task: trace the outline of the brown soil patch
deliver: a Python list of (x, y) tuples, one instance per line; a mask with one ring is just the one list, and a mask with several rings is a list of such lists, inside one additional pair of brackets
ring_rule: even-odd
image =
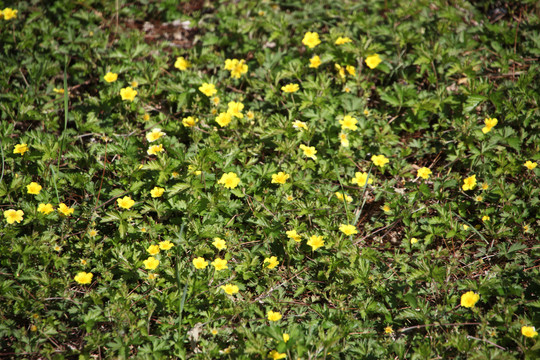
[(145, 41), (150, 44), (153, 43), (167, 41), (172, 47), (185, 48), (192, 48), (194, 36), (200, 31), (195, 27), (190, 27), (193, 25), (188, 21), (184, 21), (176, 20), (172, 22), (162, 23), (156, 20), (152, 20), (150, 21), (129, 21), (125, 23), (128, 29), (135, 29), (141, 32), (144, 36)]

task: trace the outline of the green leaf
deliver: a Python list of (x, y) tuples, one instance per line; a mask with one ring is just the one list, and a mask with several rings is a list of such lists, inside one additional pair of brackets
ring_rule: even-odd
[(463, 108), (463, 112), (464, 114), (468, 114), (472, 112), (478, 105), (487, 100), (487, 96), (477, 95), (472, 95), (467, 98), (467, 99), (465, 104)]

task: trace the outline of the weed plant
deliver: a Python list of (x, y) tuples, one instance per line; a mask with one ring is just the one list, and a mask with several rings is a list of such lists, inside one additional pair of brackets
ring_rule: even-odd
[(0, 2), (0, 144), (2, 165), (0, 180), (0, 356), (5, 358), (100, 359), (539, 359), (540, 345), (535, 327), (540, 326), (539, 163), (540, 157), (540, 8), (536, 0), (510, 1), (419, 0), (271, 1), (26, 0)]

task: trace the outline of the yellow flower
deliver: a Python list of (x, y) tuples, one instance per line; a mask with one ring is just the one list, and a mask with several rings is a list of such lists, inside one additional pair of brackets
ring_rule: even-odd
[(346, 133), (341, 133), (339, 134), (340, 142), (341, 146), (345, 147), (349, 147), (350, 144)]
[(321, 60), (319, 56), (318, 55), (314, 55), (310, 60), (309, 59), (310, 63), (309, 67), (312, 68), (318, 68), (321, 64)]
[(233, 172), (228, 172), (230, 173), (223, 174), (221, 178), (218, 182), (218, 184), (222, 184), (225, 188), (232, 189), (236, 188), (239, 183), (240, 183), (240, 179), (237, 175), (237, 174)]
[(245, 64), (244, 60), (240, 60), (233, 68), (231, 71), (231, 77), (234, 78), (240, 78), (242, 74), (243, 74), (247, 73), (248, 69), (248, 65), (246, 64)]
[(232, 101), (228, 103), (228, 108), (227, 113), (232, 116), (242, 119), (243, 117), (242, 111), (244, 107), (244, 105), (240, 102), (236, 102)]
[(246, 114), (247, 119), (252, 120), (255, 118), (255, 114), (254, 112), (250, 110), (250, 112), (249, 110)]
[(4, 211), (4, 216), (8, 224), (12, 224), (15, 222), (20, 223), (23, 219), (24, 211), (20, 210), (9, 209)]
[[(150, 117), (151, 116), (147, 113), (146, 112), (143, 116), (143, 120), (145, 121), (149, 121)], [(164, 133), (163, 133), (164, 135), (166, 134)]]
[(247, 73), (248, 69), (248, 65), (247, 64), (246, 65), (244, 60), (232, 59), (226, 59), (225, 64), (225, 69), (230, 71), (231, 73), (231, 78), (240, 78), (242, 74)]
[(347, 64), (346, 69), (349, 74), (354, 76), (355, 75), (355, 71), (356, 71), (354, 66), (348, 65)]
[(466, 191), (469, 190), (473, 190), (476, 185), (477, 181), (476, 180), (476, 175), (473, 175), (464, 179), (464, 184), (462, 185), (462, 189)]
[(417, 174), (417, 176), (424, 179), (428, 179), (432, 173), (432, 172), (429, 168), (425, 167), (421, 167), (423, 168), (418, 169)]
[(153, 142), (161, 138), (161, 137), (166, 135), (166, 133), (162, 132), (160, 128), (154, 128), (153, 130), (146, 135), (146, 139), (150, 142)]
[(301, 237), (297, 232), (296, 230), (289, 230), (291, 231), (286, 231), (286, 235), (287, 235), (289, 239), (293, 239), (294, 241), (299, 242), (301, 241)]
[(294, 199), (292, 195), (287, 195), (286, 198), (287, 201), (292, 201)]
[(90, 273), (83, 272), (79, 272), (74, 278), (75, 281), (81, 284), (90, 284), (92, 281), (93, 275), (90, 271)]
[(65, 216), (69, 216), (74, 213), (74, 208), (69, 207), (63, 203), (60, 203), (58, 209), (59, 212)]
[(159, 242), (159, 248), (162, 250), (168, 250), (175, 246), (174, 245), (174, 244), (168, 240), (163, 241)]
[(209, 97), (217, 93), (217, 91), (214, 84), (208, 83), (204, 83), (199, 87), (199, 91), (200, 91), (204, 94)]
[(152, 145), (148, 148), (147, 153), (149, 155), (156, 155), (164, 151), (163, 145), (161, 144), (157, 145)]
[(372, 184), (373, 182), (373, 180), (371, 176), (368, 177), (368, 173), (364, 172), (357, 172), (356, 171), (355, 176), (351, 181), (351, 183), (356, 184), (360, 186), (365, 186), (367, 181), (367, 184)]
[(186, 127), (192, 127), (196, 125), (199, 120), (198, 118), (194, 118), (193, 116), (190, 116), (182, 119), (182, 124)]
[(47, 215), (54, 211), (54, 210), (53, 206), (49, 203), (45, 204), (44, 203), (40, 203), (38, 206), (37, 210), (42, 213), (46, 215)]
[(291, 93), (295, 92), (299, 90), (299, 85), (297, 84), (290, 83), (286, 85), (281, 87), (281, 90), (286, 93)]
[(371, 158), (371, 159), (376, 166), (384, 167), (389, 161), (390, 160), (383, 155), (373, 155)]
[(89, 230), (89, 236), (93, 237), (97, 236), (98, 232), (98, 231), (94, 229), (90, 229), (92, 230)]
[(284, 353), (280, 353), (275, 350), (269, 351), (268, 358), (275, 360), (284, 359), (286, 358), (286, 354)]
[(15, 145), (13, 152), (13, 154), (20, 154), (22, 155), (29, 150), (28, 147), (29, 146), (25, 143), (23, 143)]
[(308, 127), (306, 123), (301, 121), (296, 120), (296, 121), (293, 122), (293, 128), (300, 129), (308, 130)]
[(525, 162), (524, 165), (524, 166), (528, 168), (526, 169), (532, 170), (536, 168), (538, 164), (537, 162), (533, 162), (529, 160)]
[(2, 14), (5, 20), (10, 20), (17, 17), (18, 11), (19, 10), (14, 10), (10, 8), (5, 8), (2, 12)]
[(226, 243), (226, 241), (218, 237), (215, 237), (213, 243), (212, 243), (219, 251), (223, 250), (227, 248)]
[(357, 121), (358, 120), (349, 115), (345, 115), (343, 119), (339, 121), (343, 130), (347, 129), (352, 130), (357, 130), (357, 125), (356, 127)]
[(188, 167), (188, 171), (198, 176), (199, 175), (202, 173), (200, 170), (194, 170), (196, 169), (194, 165), (189, 165)]
[(524, 336), (532, 338), (537, 336), (538, 334), (538, 333), (535, 329), (535, 327), (528, 326), (524, 326), (521, 328), (521, 332)]
[(220, 103), (220, 98), (217, 96), (216, 96), (211, 99), (212, 103), (214, 106), (218, 106)]
[(27, 193), (29, 194), (38, 195), (42, 189), (42, 186), (35, 182), (31, 182), (30, 184), (26, 186), (27, 188)]
[(304, 36), (302, 43), (306, 46), (310, 48), (314, 48), (315, 47), (321, 43), (318, 33), (314, 32), (307, 32)]
[(230, 284), (225, 284), (227, 285), (223, 285), (219, 287), (224, 290), (228, 295), (232, 295), (239, 292), (239, 290), (238, 286)]
[(283, 172), (278, 172), (280, 173), (274, 174), (272, 176), (272, 183), (283, 184), (285, 184), (288, 179), (289, 179), (290, 175)]
[(272, 269), (276, 267), (279, 263), (276, 256), (273, 256), (269, 258), (265, 258), (264, 263), (264, 264), (268, 263), (267, 268)]
[(391, 209), (389, 205), (384, 205), (382, 209), (383, 209), (384, 212), (388, 213), (392, 210)]
[(486, 215), (485, 214), (482, 218), (482, 221), (485, 222), (490, 220), (490, 217)]
[(149, 254), (153, 256), (159, 254), (160, 250), (160, 247), (157, 245), (151, 245), (146, 249)]
[(194, 258), (192, 262), (195, 268), (198, 269), (203, 269), (207, 267), (208, 265), (208, 263), (204, 258), (200, 257), (196, 257), (198, 258)]
[(65, 90), (61, 88), (53, 88), (53, 92), (60, 94), (64, 94), (65, 92)]
[(339, 230), (345, 234), (346, 235), (353, 235), (359, 233), (354, 225), (347, 224), (341, 224), (339, 228)]
[(308, 157), (314, 160), (318, 159), (316, 155), (317, 151), (315, 148), (316, 147), (309, 147), (303, 144), (302, 143), (299, 147), (303, 152), (304, 156)]
[(461, 306), (469, 308), (471, 308), (475, 306), (479, 299), (479, 294), (477, 294), (472, 291), (468, 291), (461, 296)]
[(231, 347), (233, 346), (230, 346), (224, 349), (225, 350), (220, 350), (220, 354), (230, 354), (233, 348)]
[(118, 76), (118, 74), (116, 73), (109, 72), (104, 76), (104, 80), (109, 83), (114, 82), (117, 80)]
[(161, 197), (166, 189), (159, 187), (154, 187), (150, 192), (152, 197), (154, 198)]
[(462, 226), (463, 230), (465, 230), (469, 229), (469, 226), (464, 224)]
[(365, 61), (367, 66), (371, 69), (375, 69), (381, 62), (382, 61), (378, 54), (373, 54), (375, 55), (368, 56)]
[(344, 92), (349, 93), (350, 93), (351, 89), (347, 86), (345, 86), (343, 90)]
[(183, 57), (178, 57), (175, 62), (174, 67), (182, 71), (184, 71), (188, 69), (191, 65), (191, 63)]
[(335, 42), (336, 45), (340, 45), (352, 42), (352, 40), (350, 38), (346, 37), (342, 37), (340, 36)]
[(492, 130), (492, 128), (496, 126), (498, 122), (499, 121), (495, 118), (486, 118), (484, 121), (485, 127), (482, 128), (482, 132), (485, 134), (490, 131)]
[(314, 251), (320, 247), (324, 246), (324, 243), (323, 236), (320, 236), (312, 235), (308, 241), (307, 240), (307, 245), (311, 246), (313, 251)]
[(228, 262), (226, 259), (216, 258), (211, 264), (215, 269), (217, 271), (228, 269), (227, 262)]
[(483, 197), (481, 196), (476, 196), (475, 199), (475, 201), (479, 201), (478, 202), (483, 200)]
[(414, 244), (418, 242), (418, 239), (413, 237), (413, 239), (412, 237), (410, 241), (412, 245), (413, 244)]
[(390, 334), (394, 333), (394, 331), (391, 326), (387, 326), (386, 328), (385, 326), (385, 330), (384, 328), (386, 334)]
[(125, 87), (127, 88), (123, 88), (120, 90), (120, 94), (123, 101), (124, 100), (133, 101), (138, 92), (131, 87)]
[(146, 260), (143, 261), (146, 270), (147, 269), (152, 270), (156, 269), (160, 262), (159, 260), (151, 256)]
[(225, 127), (231, 122), (232, 118), (231, 114), (222, 112), (216, 117), (216, 121), (221, 127)]
[(124, 209), (128, 209), (132, 207), (135, 203), (135, 202), (130, 196), (126, 196), (123, 198), (118, 198), (117, 201), (118, 205), (122, 208)]
[(227, 70), (231, 71), (232, 70), (234, 66), (238, 61), (237, 59), (226, 59), (224, 69)]
[(155, 273), (150, 273), (149, 275), (148, 273), (148, 278), (149, 280), (153, 280), (157, 278), (159, 275)]
[(347, 201), (348, 203), (352, 202), (352, 197), (346, 194), (344, 194), (340, 192), (335, 192), (335, 196), (341, 201)]
[(133, 88), (137, 88), (138, 86), (138, 82), (136, 81), (132, 81), (130, 84), (131, 87)]
[(481, 188), (482, 186), (482, 190), (487, 190), (489, 188), (489, 184), (485, 183), (482, 183)]
[(363, 113), (365, 116), (369, 116), (370, 113), (368, 109), (364, 109)]
[(335, 65), (335, 69), (338, 70), (339, 75), (342, 79), (346, 77), (345, 70), (345, 68), (344, 68), (340, 65), (336, 63)]
[(285, 333), (283, 335), (283, 339), (286, 344), (288, 342), (290, 338), (289, 334)]
[(279, 321), (282, 317), (282, 316), (279, 312), (275, 312), (270, 310), (267, 314), (267, 317), (269, 321), (274, 321), (272, 322)]

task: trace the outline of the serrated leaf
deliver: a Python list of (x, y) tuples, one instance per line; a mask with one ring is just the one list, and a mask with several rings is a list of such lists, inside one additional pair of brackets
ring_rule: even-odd
[(465, 113), (469, 113), (473, 111), (478, 105), (487, 100), (487, 97), (480, 95), (471, 95), (473, 96), (469, 96), (463, 108), (463, 112)]

